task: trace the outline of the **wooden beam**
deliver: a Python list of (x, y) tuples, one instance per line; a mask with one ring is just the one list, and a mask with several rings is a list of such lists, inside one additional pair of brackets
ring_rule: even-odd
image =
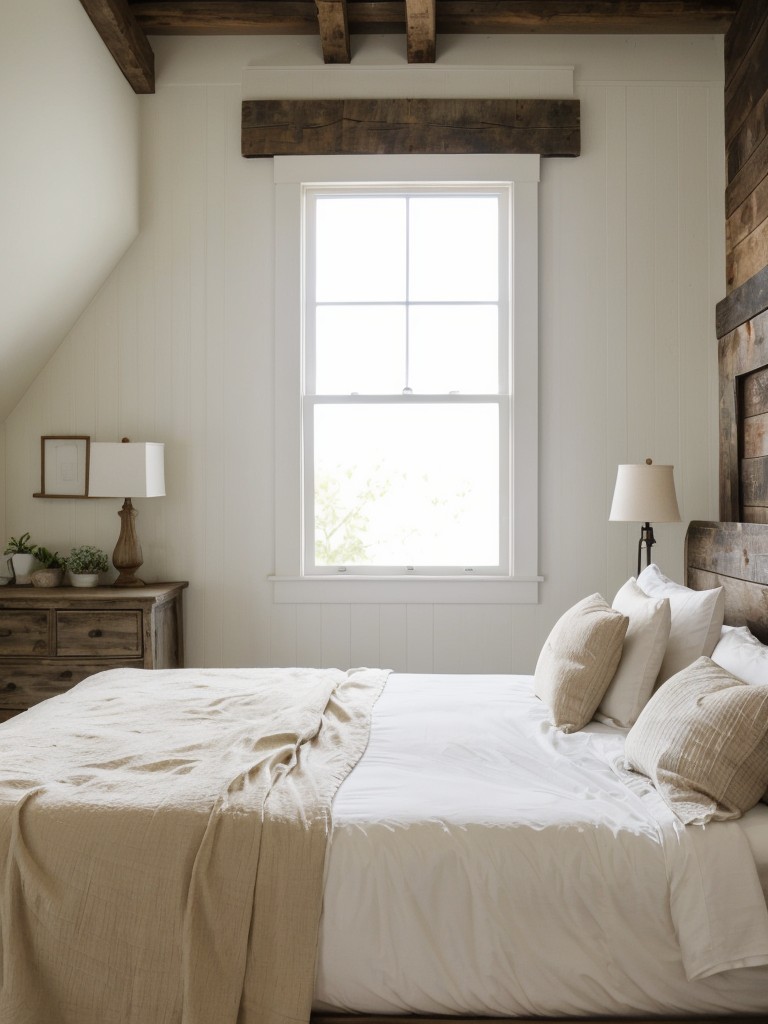
[(81, 3), (122, 72), (136, 93), (141, 94), (155, 93), (154, 55), (145, 33), (138, 23), (127, 0), (81, 0)]
[(716, 333), (718, 338), (723, 338), (748, 321), (752, 320), (768, 309), (768, 265), (757, 272), (754, 276), (734, 290), (716, 305)]
[(347, 11), (347, 0), (316, 0), (317, 15), (323, 58), (326, 64), (350, 63), (351, 57), (351, 51)]
[(537, 153), (543, 156), (577, 156), (580, 151), (580, 109), (578, 100), (547, 100), (351, 99), (343, 100), (285, 100), (245, 101), (242, 106), (242, 154), (246, 157), (270, 157), (278, 155), (430, 153)]
[[(657, 34), (726, 32), (737, 8), (739, 0), (441, 0), (435, 3), (437, 32), (520, 33), (646, 33)], [(314, 0), (148, 0), (136, 0), (130, 5), (140, 25), (150, 34), (311, 34), (318, 31)], [(349, 30), (363, 33), (400, 32), (405, 30), (407, 18), (405, 0), (347, 0)]]
[(434, 63), (436, 58), (436, 0), (405, 0), (406, 20), (407, 63)]

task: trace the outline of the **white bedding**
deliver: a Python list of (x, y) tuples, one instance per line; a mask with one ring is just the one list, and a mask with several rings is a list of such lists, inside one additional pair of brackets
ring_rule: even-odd
[(611, 766), (620, 760), (624, 732), (596, 723), (567, 736), (548, 726), (545, 707), (534, 697), (530, 676), (427, 676), (394, 674), (377, 703), (368, 751), (335, 796), (333, 841), (328, 861), (314, 1006), (374, 1013), (541, 1015), (768, 1012), (768, 929), (768, 914), (752, 852), (768, 854), (768, 807), (757, 808), (740, 822), (718, 822), (704, 827), (680, 826), (647, 782)]

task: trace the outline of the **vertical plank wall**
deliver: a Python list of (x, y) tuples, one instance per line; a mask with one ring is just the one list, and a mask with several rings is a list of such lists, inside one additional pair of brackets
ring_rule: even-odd
[(725, 39), (725, 124), (727, 167), (726, 209), (727, 295), (717, 308), (717, 333), (719, 338), (721, 374), (721, 482), (720, 519), (768, 524), (768, 377), (766, 348), (768, 344), (768, 7), (760, 0), (743, 0)]
[[(435, 96), (446, 94), (446, 67), (474, 68), (484, 88), (483, 69), (574, 65), (576, 95), (581, 99), (583, 156), (543, 161), (540, 195), (540, 571), (544, 577), (538, 605), (274, 605), (267, 577), (273, 570), (273, 409), (273, 269), (272, 163), (239, 157), (242, 69), (249, 66), (307, 86), (344, 68), (324, 68), (313, 38), (153, 39), (158, 65), (158, 94), (142, 99), (142, 211), (140, 236), (6, 422), (5, 532), (30, 530), (36, 540), (61, 550), (88, 541), (111, 550), (117, 537), (119, 500), (49, 501), (32, 498), (39, 472), (39, 437), (45, 433), (87, 433), (97, 440), (162, 440), (167, 444), (167, 498), (136, 501), (147, 579), (190, 579), (186, 601), (188, 663), (204, 665), (379, 664), (410, 671), (531, 671), (551, 624), (573, 601), (598, 590), (610, 598), (634, 568), (638, 527), (607, 522), (617, 463), (649, 458), (674, 464), (683, 520), (713, 518), (717, 508), (717, 363), (714, 343), (714, 306), (724, 293), (722, 37), (451, 37), (432, 70)], [(353, 67), (372, 67), (372, 95), (385, 95), (405, 70), (399, 36), (356, 41)], [(684, 524), (657, 527), (656, 559), (670, 575), (682, 579)]]

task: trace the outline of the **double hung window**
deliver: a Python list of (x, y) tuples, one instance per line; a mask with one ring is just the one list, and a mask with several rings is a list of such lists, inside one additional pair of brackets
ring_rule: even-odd
[(509, 397), (509, 186), (446, 187), (393, 185), (387, 188), (308, 188), (305, 193), (304, 479), (305, 567), (307, 572), (428, 573), (502, 572), (507, 561)]
[[(373, 158), (287, 158), (275, 161), (277, 192), (276, 502), (277, 583), (356, 577), (369, 580), (484, 580), (536, 582), (536, 202), (537, 158)], [(501, 166), (523, 174), (496, 174)]]

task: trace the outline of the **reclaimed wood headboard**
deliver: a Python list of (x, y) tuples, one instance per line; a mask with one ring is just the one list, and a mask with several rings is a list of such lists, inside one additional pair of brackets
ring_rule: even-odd
[(686, 537), (686, 580), (689, 587), (699, 590), (721, 586), (725, 587), (725, 623), (729, 625), (746, 625), (761, 642), (768, 643), (768, 525), (733, 522), (714, 522), (692, 521), (689, 526)]

